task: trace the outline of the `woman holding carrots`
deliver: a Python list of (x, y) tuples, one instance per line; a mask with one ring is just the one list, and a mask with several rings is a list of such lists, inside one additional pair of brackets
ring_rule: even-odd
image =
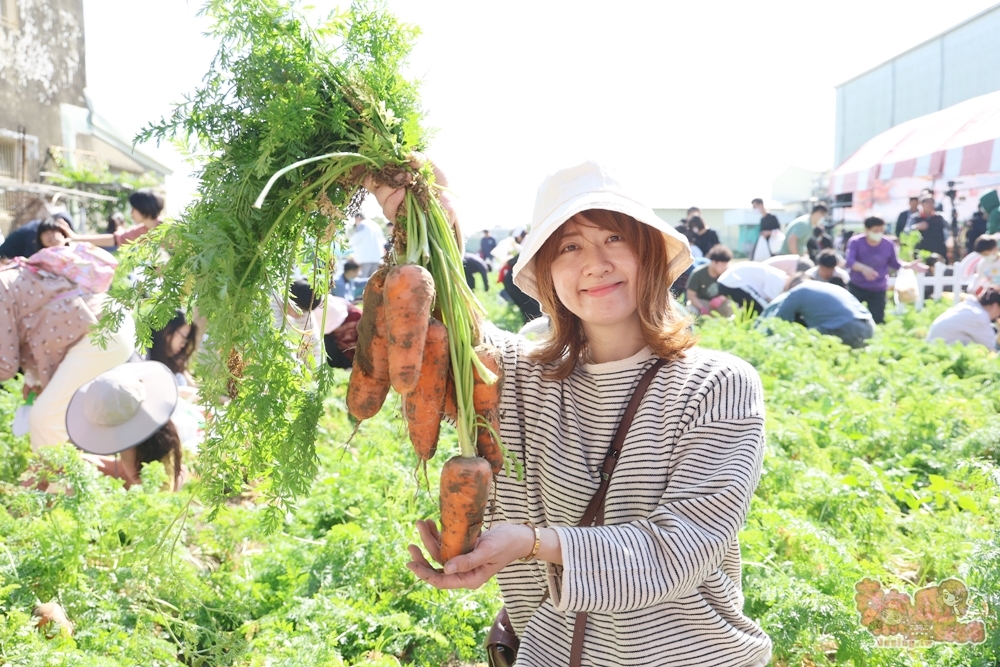
[[(441, 562), (438, 527), (431, 521), (418, 521), (419, 534), (430, 556), (444, 567), (432, 567), (419, 548), (411, 545), (409, 569), (437, 588), (477, 588), (496, 575), (520, 646), (516, 664), (523, 667), (566, 665), (673, 665), (747, 667), (768, 664), (772, 645), (764, 631), (742, 613), (741, 562), (738, 537), (761, 473), (764, 419), (762, 388), (756, 372), (745, 362), (726, 354), (698, 348), (668, 289), (691, 262), (687, 240), (624, 191), (616, 179), (597, 163), (589, 162), (551, 174), (539, 189), (532, 226), (514, 270), (515, 284), (540, 302), (553, 323), (548, 338), (534, 346), (522, 338), (493, 329), (486, 332), (497, 349), (504, 384), (498, 390), (500, 438), (524, 468), (522, 480), (502, 472), (494, 477), (497, 501), (489, 524), (470, 553)], [(608, 448), (639, 379), (662, 359), (637, 407), (607, 489), (600, 525), (577, 526), (600, 486)], [(402, 198), (401, 189), (385, 185), (371, 188), (391, 221)]]

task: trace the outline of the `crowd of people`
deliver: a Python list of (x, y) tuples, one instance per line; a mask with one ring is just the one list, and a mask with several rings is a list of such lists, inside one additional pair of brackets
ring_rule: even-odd
[[(495, 476), (489, 522), (470, 552), (442, 562), (438, 529), (432, 521), (416, 522), (426, 553), (411, 545), (409, 567), (418, 578), (440, 588), (478, 587), (496, 575), (507, 607), (497, 622), (520, 637), (518, 663), (540, 665), (575, 652), (598, 664), (618, 664), (621, 654), (651, 665), (712, 653), (717, 663), (759, 667), (771, 661), (771, 639), (742, 609), (739, 533), (761, 474), (764, 451), (764, 401), (761, 380), (751, 365), (726, 353), (698, 348), (684, 306), (695, 317), (735, 317), (739, 310), (756, 312), (765, 328), (775, 318), (798, 323), (861, 348), (884, 319), (890, 272), (927, 271), (927, 263), (900, 255), (900, 243), (877, 216), (864, 221), (864, 230), (837, 246), (824, 223), (830, 211), (820, 203), (785, 227), (758, 199), (752, 203), (762, 218), (750, 260), (739, 262), (694, 207), (676, 229), (640, 203), (599, 163), (587, 162), (553, 173), (541, 185), (531, 227), (499, 240), (484, 232), (478, 253), (465, 255), (468, 283), (494, 270), (527, 322), (546, 312), (548, 335), (539, 343), (484, 325), (505, 379), (498, 391), (500, 435), (524, 474)], [(131, 227), (118, 218), (104, 234), (78, 234), (69, 215), (60, 211), (13, 232), (0, 249), (0, 381), (23, 372), (27, 428), (34, 449), (69, 440), (102, 473), (131, 485), (142, 482), (143, 466), (160, 461), (168, 474), (167, 488), (180, 489), (189, 474), (184, 462), (205, 423), (197, 418), (198, 383), (190, 365), (205, 334), (196, 313), (177, 312), (155, 332), (147, 356), (136, 355), (135, 325), (128, 317), (100, 346), (92, 337), (117, 260), (108, 251), (132, 243), (161, 222), (163, 199), (143, 190), (132, 195)], [(328, 286), (297, 278), (271, 295), (275, 331), (287, 332), (288, 353), (310, 364), (351, 367), (361, 311), (354, 302), (383, 261), (393, 233), (358, 215), (350, 236), (350, 254), (340, 258)], [(985, 229), (971, 244), (975, 274), (969, 296), (933, 322), (929, 338), (996, 347), (994, 324), (1000, 316), (1000, 241), (984, 196)], [(940, 225), (921, 196), (901, 227), (921, 234), (920, 249), (930, 254), (941, 249)], [(381, 183), (374, 193), (389, 220), (395, 219), (396, 188)]]
[[(197, 406), (197, 383), (190, 369), (202, 332), (196, 320), (180, 311), (153, 335), (151, 348), (144, 357), (137, 356), (134, 324), (128, 319), (100, 346), (88, 334), (103, 312), (104, 297), (117, 263), (112, 253), (162, 223), (163, 197), (143, 189), (129, 197), (131, 226), (120, 212), (108, 218), (108, 230), (99, 234), (78, 233), (70, 213), (59, 210), (12, 231), (0, 248), (0, 380), (23, 373), (26, 407), (18, 422), (35, 449), (68, 440), (79, 446), (100, 470), (136, 484), (142, 463), (162, 459), (173, 474), (172, 489), (184, 482), (183, 450), (196, 448), (204, 422)], [(941, 259), (955, 247), (929, 193), (911, 199), (909, 209), (900, 214), (890, 235), (882, 218), (869, 217), (863, 229), (836, 248), (827, 223), (829, 209), (820, 203), (784, 227), (759, 198), (751, 203), (760, 215), (759, 233), (749, 261), (739, 261), (693, 206), (676, 230), (689, 244), (694, 264), (674, 281), (672, 291), (695, 317), (733, 317), (738, 310), (754, 311), (764, 325), (773, 316), (835, 336), (854, 348), (865, 345), (885, 318), (890, 272), (904, 270), (927, 271), (927, 263), (900, 255), (899, 233), (919, 232), (918, 250)], [(294, 352), (306, 350), (312, 361), (350, 369), (361, 311), (357, 305), (368, 278), (382, 265), (393, 232), (358, 214), (349, 241), (349, 254), (341, 259), (329, 289), (317, 290), (301, 277), (272, 298), (275, 326), (302, 334)], [(979, 213), (970, 223), (966, 247), (974, 274), (968, 294), (933, 322), (927, 339), (980, 344), (996, 350), (997, 336), (993, 326), (1000, 314), (1000, 201), (994, 191), (983, 196)], [(476, 288), (477, 274), (484, 290), (489, 290), (489, 272), (497, 270), (502, 296), (519, 308), (526, 324), (542, 316), (541, 304), (515, 284), (514, 274), (528, 230), (520, 228), (499, 241), (486, 229), (479, 241), (479, 253), (465, 253), (465, 269), (470, 288)]]
[(31, 221), (13, 231), (0, 246), (0, 381), (22, 374), (24, 403), (15, 422), (15, 431), (28, 434), (33, 450), (69, 441), (81, 449), (101, 472), (123, 479), (126, 485), (138, 483), (142, 464), (162, 460), (168, 472), (170, 489), (179, 488), (184, 479), (183, 448), (196, 448), (204, 423), (197, 406), (197, 387), (188, 369), (198, 338), (198, 327), (181, 313), (153, 334), (153, 346), (143, 358), (136, 353), (135, 323), (128, 317), (103, 342), (96, 341), (90, 329), (100, 319), (118, 260), (111, 252), (136, 240), (162, 222), (163, 197), (150, 190), (139, 190), (129, 197), (132, 226), (125, 226), (121, 214), (108, 218), (111, 231), (101, 234), (75, 233), (71, 214), (57, 210), (47, 217)]
[[(829, 230), (829, 208), (821, 203), (783, 227), (777, 217), (767, 210), (762, 199), (754, 199), (750, 204), (760, 216), (758, 235), (752, 247), (749, 261), (734, 261), (734, 254), (705, 223), (698, 208), (692, 206), (676, 229), (688, 239), (695, 259), (691, 268), (674, 283), (673, 290), (694, 316), (732, 317), (735, 309), (748, 309), (761, 316), (763, 326), (770, 317), (785, 319), (837, 337), (852, 347), (861, 347), (874, 335), (876, 325), (884, 323), (891, 273), (903, 271), (926, 273), (934, 262), (954, 256), (955, 245), (929, 191), (910, 199), (909, 209), (901, 213), (891, 235), (884, 220), (875, 216), (865, 219), (863, 232), (844, 236), (839, 248)], [(974, 272), (968, 293), (962, 295), (960, 302), (939, 317), (930, 328), (928, 340), (982, 344), (997, 350), (994, 307), (1000, 284), (1000, 203), (995, 190), (982, 196), (980, 210), (967, 227), (966, 242), (968, 270)], [(913, 257), (901, 257), (900, 233), (919, 232)]]
[[(110, 215), (102, 233), (77, 231), (71, 213), (56, 209), (13, 230), (0, 245), (0, 382), (23, 375), (23, 403), (15, 418), (14, 433), (28, 435), (33, 450), (69, 441), (78, 447), (100, 472), (123, 479), (126, 486), (140, 482), (142, 465), (160, 460), (168, 471), (170, 489), (180, 489), (189, 473), (184, 463), (185, 452), (195, 453), (204, 433), (204, 414), (199, 404), (199, 387), (192, 366), (205, 332), (196, 313), (178, 312), (153, 333), (147, 353), (138, 355), (135, 322), (128, 317), (103, 341), (96, 340), (92, 328), (101, 318), (118, 262), (114, 254), (163, 222), (164, 198), (153, 190), (140, 190), (129, 196), (131, 226), (120, 211)], [(289, 352), (304, 362), (351, 368), (361, 311), (357, 304), (368, 278), (382, 264), (389, 242), (379, 225), (358, 214), (349, 240), (350, 254), (343, 258), (328, 289), (316, 289), (301, 277), (271, 298), (275, 330), (285, 337)]]

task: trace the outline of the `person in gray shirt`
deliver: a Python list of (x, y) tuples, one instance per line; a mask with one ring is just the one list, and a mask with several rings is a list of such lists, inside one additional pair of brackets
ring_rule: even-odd
[(836, 336), (852, 348), (862, 348), (875, 333), (875, 324), (868, 309), (844, 288), (828, 283), (809, 280), (776, 297), (763, 312), (762, 318), (776, 317), (792, 322), (799, 322), (822, 333)]

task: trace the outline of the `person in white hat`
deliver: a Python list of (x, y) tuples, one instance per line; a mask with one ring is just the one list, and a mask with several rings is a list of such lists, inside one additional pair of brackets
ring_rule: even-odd
[(66, 429), (73, 444), (91, 456), (86, 457), (105, 474), (123, 479), (127, 487), (141, 482), (141, 471), (143, 464), (161, 460), (167, 470), (171, 491), (180, 487), (182, 476), (182, 448), (178, 433), (170, 419), (178, 401), (178, 390), (174, 374), (161, 362), (147, 361), (125, 364), (104, 373), (79, 388), (70, 401), (66, 415)]
[(341, 368), (351, 368), (353, 360), (353, 349), (357, 341), (357, 324), (361, 316), (361, 310), (341, 297), (331, 295), (317, 296), (306, 279), (297, 279), (291, 285), (287, 302), (277, 295), (272, 298), (272, 310), (275, 316), (275, 325), (280, 329), (285, 328), (300, 358), (304, 351), (308, 352), (318, 367), (325, 360), (329, 366)]
[[(487, 328), (487, 335), (500, 350), (504, 382), (501, 392), (501, 436), (507, 449), (521, 461), (523, 477), (497, 475), (495, 512), (473, 551), (434, 568), (418, 547), (411, 545), (409, 569), (438, 588), (477, 588), (496, 575), (513, 629), (520, 638), (517, 666), (604, 665), (757, 667), (769, 663), (772, 643), (762, 629), (742, 612), (741, 561), (738, 537), (761, 473), (764, 427), (763, 390), (755, 369), (731, 355), (696, 348), (688, 320), (674, 305), (670, 285), (692, 262), (687, 240), (638, 200), (602, 164), (587, 162), (550, 174), (539, 188), (531, 227), (514, 270), (514, 283), (540, 303), (551, 320), (551, 330), (537, 346), (515, 335)], [(577, 526), (601, 484), (609, 445), (641, 375), (655, 371), (631, 423), (607, 489), (601, 525)], [(433, 560), (439, 560), (437, 528), (431, 520), (417, 522), (422, 542)], [(387, 218), (394, 220), (401, 192), (387, 186), (373, 188)]]

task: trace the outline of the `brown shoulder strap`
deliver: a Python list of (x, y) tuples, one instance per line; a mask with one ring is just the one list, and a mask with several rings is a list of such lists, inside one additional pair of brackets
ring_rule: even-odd
[(611, 477), (621, 452), (626, 437), (635, 414), (653, 378), (661, 367), (666, 363), (664, 359), (660, 359), (649, 368), (640, 379), (623, 414), (620, 422), (608, 451), (601, 470), (601, 482), (594, 496), (586, 509), (578, 526), (603, 525), (603, 514), (604, 504)]
[[(617, 429), (602, 467), (600, 484), (593, 498), (584, 513), (579, 526), (603, 525), (605, 500), (611, 477), (623, 447), (624, 441), (636, 412), (649, 386), (659, 369), (666, 363), (664, 359), (660, 359), (643, 374), (635, 388)], [(570, 667), (580, 667), (588, 612), (580, 612), (576, 614), (569, 663)]]

